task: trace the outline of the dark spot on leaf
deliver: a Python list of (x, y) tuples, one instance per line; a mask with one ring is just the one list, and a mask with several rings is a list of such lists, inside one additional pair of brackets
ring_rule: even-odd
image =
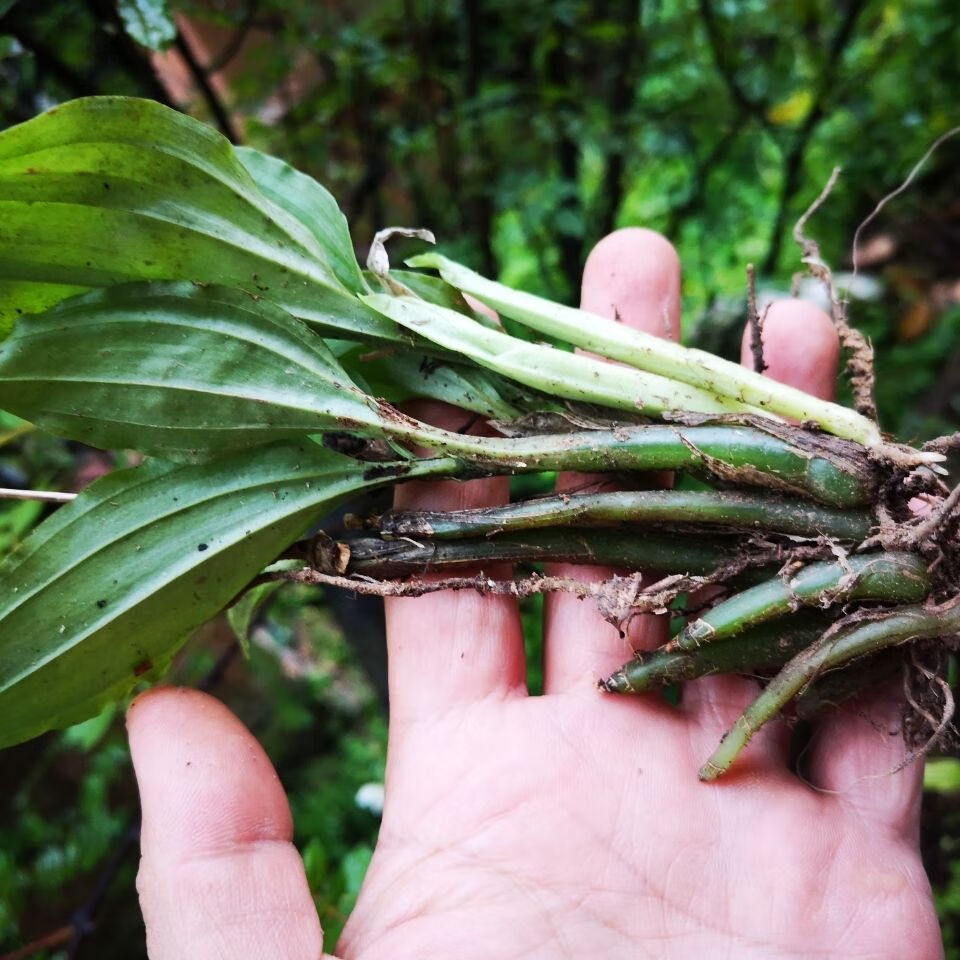
[(104, 181), (103, 186), (105, 190), (109, 190), (111, 188), (110, 187), (109, 183), (105, 182)]
[(107, 599), (101, 599), (96, 601), (96, 606), (101, 609), (105, 608), (107, 604)]
[(134, 676), (138, 677), (149, 671), (153, 668), (153, 664), (149, 659), (145, 659), (136, 664), (133, 669)]
[(424, 357), (419, 366), (419, 372), (426, 378), (430, 376), (440, 365), (440, 361), (435, 359)]
[(202, 552), (208, 549), (208, 544), (206, 543), (200, 543), (197, 548), (198, 552)]

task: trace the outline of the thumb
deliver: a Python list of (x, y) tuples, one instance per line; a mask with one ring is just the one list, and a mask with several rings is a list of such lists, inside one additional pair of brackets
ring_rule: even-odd
[(280, 781), (263, 749), (233, 714), (218, 701), (200, 692), (162, 687), (138, 698), (129, 711), (127, 725), (143, 813), (141, 861), (138, 882), (150, 960), (221, 960), (240, 957), (251, 960), (322, 960), (322, 933), (301, 860), (292, 842), (292, 819)]

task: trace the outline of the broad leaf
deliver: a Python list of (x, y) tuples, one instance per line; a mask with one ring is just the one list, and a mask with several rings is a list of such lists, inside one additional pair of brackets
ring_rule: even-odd
[(91, 717), (106, 704), (128, 693), (141, 678), (156, 678), (188, 635), (222, 608), (264, 567), (342, 497), (386, 480), (364, 477), (371, 467), (308, 443), (271, 446), (252, 455), (236, 455), (203, 465), (179, 466), (155, 462), (104, 477), (38, 527), (0, 567), (0, 747)]
[(150, 49), (156, 51), (163, 49), (173, 41), (176, 35), (176, 27), (172, 19), (165, 0), (118, 0), (117, 8), (127, 33), (137, 42)]
[[(307, 225), (287, 211), (297, 200), (287, 198), (283, 208), (259, 190), (229, 141), (206, 125), (152, 101), (119, 97), (98, 97), (72, 101), (0, 133), (0, 329), (21, 313), (36, 312), (84, 288), (110, 286), (128, 281), (163, 279), (219, 283), (263, 296), (334, 336), (395, 340), (404, 338), (395, 325), (357, 300), (330, 261), (320, 237), (336, 237), (339, 223)], [(332, 205), (321, 208), (311, 201), (310, 216), (334, 217)]]
[(39, 316), (23, 317), (11, 337), (0, 346), (0, 406), (53, 433), (104, 448), (130, 448), (176, 460), (198, 460), (226, 451), (324, 431), (380, 432), (379, 406), (353, 385), (319, 335), (272, 304), (221, 286), (199, 287), (189, 283), (127, 284), (73, 298)]
[(345, 287), (354, 292), (367, 292), (367, 287), (355, 256), (347, 221), (332, 195), (312, 177), (302, 173), (283, 161), (248, 147), (234, 147), (237, 156), (256, 183), (261, 193), (298, 220), (312, 233), (323, 250), (335, 274)]

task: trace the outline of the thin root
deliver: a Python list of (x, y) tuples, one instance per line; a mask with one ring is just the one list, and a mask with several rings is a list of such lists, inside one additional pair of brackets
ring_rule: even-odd
[(877, 412), (873, 394), (875, 381), (873, 347), (860, 331), (850, 325), (847, 318), (845, 305), (838, 295), (831, 270), (822, 258), (818, 243), (804, 233), (807, 221), (824, 203), (833, 189), (841, 171), (841, 167), (835, 167), (821, 193), (797, 222), (793, 231), (793, 238), (803, 252), (802, 262), (807, 266), (809, 273), (823, 284), (828, 296), (831, 316), (842, 346), (849, 351), (847, 368), (854, 396), (854, 405), (857, 411), (873, 420), (877, 421)]
[(756, 270), (752, 263), (747, 265), (747, 318), (750, 334), (750, 347), (753, 360), (753, 367), (755, 372), (762, 373), (769, 367), (765, 361), (763, 342), (763, 327), (766, 311), (763, 316), (759, 315), (757, 304)]

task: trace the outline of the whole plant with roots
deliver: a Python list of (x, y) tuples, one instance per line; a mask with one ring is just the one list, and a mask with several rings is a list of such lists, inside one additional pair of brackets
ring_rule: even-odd
[[(433, 241), (427, 230), (386, 229), (374, 239), (365, 271), (356, 263), (345, 219), (323, 187), (274, 158), (230, 143), (195, 121), (149, 101), (95, 97), (67, 103), (0, 135), (0, 406), (46, 431), (103, 448), (138, 450), (145, 462), (101, 479), (55, 511), (7, 557), (0, 574), (0, 744), (10, 744), (85, 718), (159, 675), (191, 631), (232, 603), (250, 610), (278, 584), (292, 580), (396, 598), (457, 589), (514, 597), (553, 591), (593, 604), (626, 637), (643, 614), (670, 615), (671, 636), (601, 679), (596, 697), (632, 695), (721, 673), (762, 679), (761, 690), (699, 769), (704, 781), (723, 776), (755, 733), (777, 716), (809, 718), (902, 676), (906, 735), (915, 752), (951, 746), (953, 700), (945, 676), (960, 628), (960, 493), (943, 466), (955, 436), (911, 448), (886, 439), (876, 421), (871, 347), (848, 323), (842, 298), (802, 219), (794, 232), (806, 265), (828, 290), (833, 324), (847, 356), (854, 410), (765, 376), (763, 317), (750, 308), (750, 369), (598, 315), (513, 290), (431, 251), (391, 269), (384, 243), (395, 233)], [(335, 505), (368, 490), (426, 480), (467, 480), (540, 471), (587, 474), (552, 494), (507, 505), (456, 509), (395, 509), (380, 516), (355, 516), (339, 538), (314, 529)], [(413, 401), (439, 401), (465, 412), (446, 429), (409, 413)], [(650, 471), (671, 471), (673, 484), (650, 490)]]

